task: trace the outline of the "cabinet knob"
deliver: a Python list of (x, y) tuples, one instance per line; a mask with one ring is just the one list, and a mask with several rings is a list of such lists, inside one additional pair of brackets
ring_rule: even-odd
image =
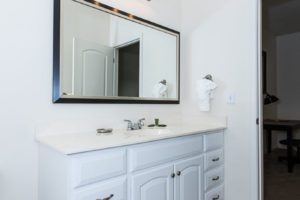
[(114, 196), (112, 193), (110, 196), (102, 199), (95, 199), (98, 200), (111, 200)]
[(181, 175), (181, 171), (178, 171), (177, 174), (179, 177)]
[(220, 195), (217, 196), (212, 198), (212, 200), (219, 200), (220, 199)]
[(172, 173), (171, 176), (173, 178), (175, 178), (176, 175), (174, 174), (176, 173)]
[(212, 159), (213, 162), (216, 162), (220, 160), (219, 156), (218, 158)]
[(216, 181), (220, 179), (220, 177), (218, 176), (211, 179), (214, 181)]

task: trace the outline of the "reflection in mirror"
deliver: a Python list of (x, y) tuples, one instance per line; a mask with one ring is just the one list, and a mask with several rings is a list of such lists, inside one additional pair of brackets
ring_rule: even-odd
[(84, 0), (64, 0), (59, 2), (61, 8), (60, 22), (60, 98), (91, 99), (122, 99), (165, 100), (178, 101), (179, 92), (179, 33), (168, 29), (145, 23), (129, 18), (117, 14), (98, 6), (98, 3), (88, 0), (95, 3), (88, 3)]

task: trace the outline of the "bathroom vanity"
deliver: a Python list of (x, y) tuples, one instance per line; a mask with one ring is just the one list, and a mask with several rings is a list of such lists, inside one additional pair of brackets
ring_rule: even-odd
[[(194, 124), (183, 124), (182, 121), (192, 121), (179, 119), (180, 123), (171, 122), (177, 125), (166, 128), (143, 128), (142, 123), (133, 124), (129, 121), (128, 130), (114, 130), (111, 135), (98, 135), (96, 131), (73, 133), (56, 133), (37, 135), (37, 140), (39, 144), (39, 200), (224, 200), (224, 139), (223, 130), (227, 127), (220, 125), (202, 124), (198, 121)], [(180, 104), (180, 32), (109, 6), (94, 0), (54, 0), (53, 77), (53, 103), (135, 103), (158, 104)], [(129, 131), (137, 128), (142, 130)]]
[(39, 149), (39, 199), (44, 200), (224, 200), (224, 142), (223, 127), (188, 129), (181, 128), (171, 128), (169, 133), (143, 135), (143, 130), (139, 132), (125, 133), (117, 132), (112, 135), (98, 135), (90, 133), (41, 136), (36, 139), (40, 142)]

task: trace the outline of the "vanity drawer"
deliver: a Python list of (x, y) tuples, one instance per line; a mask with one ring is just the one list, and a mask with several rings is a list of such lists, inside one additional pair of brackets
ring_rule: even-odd
[(72, 196), (72, 200), (84, 200), (109, 199), (110, 196), (112, 200), (126, 200), (127, 198), (127, 183), (126, 185), (127, 179), (125, 178), (120, 178), (118, 179), (112, 180), (105, 182), (100, 183), (74, 190)]
[(223, 166), (218, 168), (205, 173), (205, 190), (207, 191), (217, 186), (218, 186), (223, 183), (224, 177), (224, 173)]
[(80, 154), (72, 156), (71, 160), (72, 174), (72, 183), (73, 188), (77, 188), (88, 184), (98, 182), (107, 179), (125, 174), (127, 170), (126, 165), (126, 151), (123, 149), (119, 150), (113, 150), (99, 151)]
[(204, 150), (205, 152), (215, 150), (221, 148), (223, 148), (224, 142), (224, 137), (223, 132), (217, 132), (219, 133), (215, 133), (209, 134), (204, 136)]
[(207, 192), (205, 196), (205, 200), (224, 200), (224, 187), (223, 185), (219, 187), (214, 189), (209, 192)]
[(129, 168), (130, 172), (143, 169), (165, 163), (191, 155), (195, 155), (200, 154), (203, 150), (203, 140), (202, 136), (197, 136), (181, 137), (179, 138), (152, 143), (150, 143), (134, 146), (136, 147), (129, 148), (128, 152), (129, 162)]
[(223, 164), (224, 162), (224, 153), (222, 148), (221, 150), (219, 150), (211, 152), (205, 154), (205, 170), (209, 170), (213, 168), (217, 167)]

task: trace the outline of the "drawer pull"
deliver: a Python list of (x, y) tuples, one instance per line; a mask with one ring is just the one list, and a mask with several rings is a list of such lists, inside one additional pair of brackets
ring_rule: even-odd
[(219, 156), (218, 158), (212, 159), (213, 162), (216, 162), (220, 160)]
[(109, 197), (101, 199), (95, 199), (98, 200), (111, 200), (114, 196), (112, 193)]
[(217, 196), (212, 198), (212, 200), (219, 200), (220, 199), (220, 195)]
[(213, 178), (212, 177), (212, 181), (217, 181), (221, 178), (218, 176)]
[(176, 175), (174, 174), (176, 173), (172, 173), (171, 176), (173, 178), (175, 178)]
[(181, 176), (181, 171), (178, 171), (177, 174), (179, 176)]

